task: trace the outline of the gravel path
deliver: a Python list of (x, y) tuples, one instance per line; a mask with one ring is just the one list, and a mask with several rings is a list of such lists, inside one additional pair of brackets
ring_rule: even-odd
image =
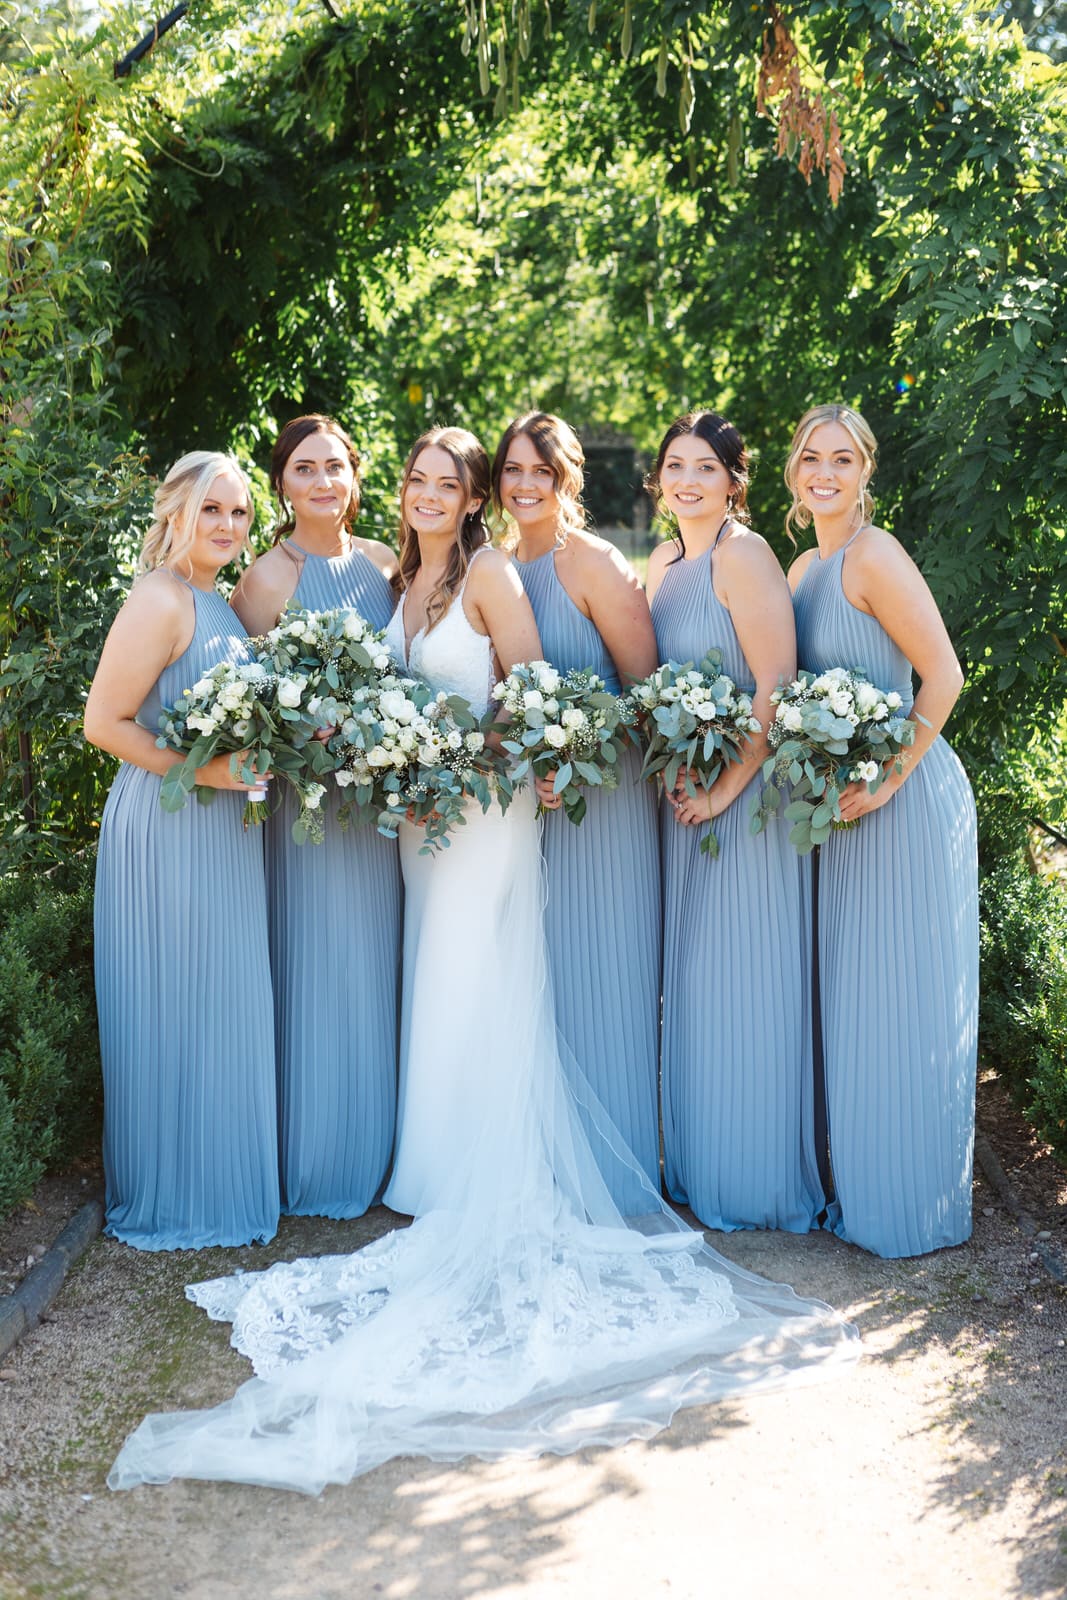
[(395, 1462), (318, 1500), (238, 1486), (181, 1483), (112, 1495), (103, 1480), (121, 1441), (146, 1410), (209, 1404), (228, 1396), (249, 1370), (218, 1327), (182, 1298), (186, 1280), (315, 1251), (351, 1249), (396, 1221), (382, 1210), (348, 1225), (289, 1218), (271, 1248), (146, 1256), (100, 1238), (75, 1267), (50, 1316), (6, 1358), (0, 1389), (0, 1595), (5, 1600), (155, 1600), (173, 1595), (205, 1600), (336, 1600), (379, 1595), (391, 1600), (523, 1599), (739, 1596), (823, 1600), (847, 1583), (866, 1600), (1059, 1597), (1067, 1590), (1067, 1292), (1054, 1284), (994, 1195), (978, 1184), (975, 1238), (964, 1247), (915, 1261), (883, 1263), (826, 1236), (736, 1235), (712, 1241), (740, 1263), (835, 1303), (861, 1325), (867, 1357), (852, 1374), (810, 1389), (686, 1412), (672, 1429), (650, 1442), (562, 1459), (444, 1467), (417, 1461)]

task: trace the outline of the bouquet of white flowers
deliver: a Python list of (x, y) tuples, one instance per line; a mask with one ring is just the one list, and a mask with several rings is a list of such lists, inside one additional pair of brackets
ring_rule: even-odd
[(610, 789), (618, 784), (617, 761), (633, 717), (626, 699), (606, 691), (604, 680), (589, 670), (573, 670), (564, 675), (543, 660), (516, 666), (491, 692), (498, 707), (507, 714), (505, 720), (492, 723), (492, 729), (503, 732), (502, 748), (517, 761), (509, 776), (515, 786), (532, 773), (543, 777), (554, 771), (553, 787), (571, 823), (580, 824), (588, 808), (581, 788), (586, 785)]
[[(732, 679), (721, 672), (722, 652), (712, 648), (698, 665), (668, 662), (630, 690), (630, 699), (635, 711), (645, 717), (646, 745), (642, 776), (650, 779), (660, 775), (668, 795), (674, 792), (680, 773), (684, 773), (687, 792), (695, 794), (695, 782), (709, 789), (727, 763), (742, 760), (741, 746), (762, 730), (749, 695), (738, 691)], [(701, 851), (715, 858), (720, 848), (713, 827), (701, 841)]]
[[(201, 803), (211, 803), (217, 790), (196, 784), (196, 770), (219, 753), (230, 753), (232, 773), (253, 786), (269, 771), (293, 783), (301, 802), (301, 826), (311, 838), (322, 833), (316, 814), (326, 788), (310, 776), (304, 751), (322, 722), (301, 688), (287, 688), (288, 680), (276, 677), (261, 663), (223, 663), (214, 667), (184, 693), (177, 705), (162, 710), (157, 747), (183, 752), (185, 760), (173, 766), (163, 778), (159, 800), (166, 811), (181, 810), (194, 788)], [(266, 815), (265, 786), (246, 801), (244, 825), (261, 822)]]
[(833, 668), (819, 674), (801, 670), (793, 682), (774, 691), (771, 698), (777, 709), (767, 737), (774, 753), (763, 765), (765, 786), (762, 800), (752, 822), (756, 831), (778, 811), (784, 791), (792, 791), (782, 814), (791, 824), (790, 840), (801, 855), (827, 840), (832, 829), (855, 826), (841, 818), (839, 803), (841, 792), (850, 782), (863, 781), (873, 795), (889, 773), (903, 771), (902, 751), (914, 743), (916, 722), (900, 714), (901, 695), (876, 688), (857, 669)]
[(351, 804), (342, 809), (347, 820), (354, 805), (358, 821), (375, 819), (379, 832), (394, 838), (404, 818), (424, 827), (425, 837), (420, 854), (448, 846), (450, 829), (465, 824), (465, 804), (472, 798), (487, 812), (495, 793), (505, 810), (513, 791), (465, 698), (431, 690), (424, 682), (392, 672), (356, 694), (333, 745), (341, 762), (334, 776), (339, 786), (353, 789)]

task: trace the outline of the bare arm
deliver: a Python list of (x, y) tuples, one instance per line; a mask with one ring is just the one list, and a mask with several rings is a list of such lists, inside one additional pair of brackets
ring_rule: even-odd
[[(161, 776), (184, 759), (177, 751), (157, 748), (154, 733), (135, 722), (136, 714), (163, 670), (187, 649), (195, 628), (194, 598), (167, 574), (149, 574), (136, 584), (110, 629), (87, 700), (84, 722), (85, 739), (124, 761)], [(197, 771), (197, 782), (210, 787), (246, 790), (250, 787), (231, 776), (229, 755), (218, 755)]]
[(531, 606), (521, 582), (510, 561), (499, 551), (489, 550), (480, 556), (471, 571), (464, 601), (469, 621), (480, 631), (488, 635), (502, 671), (506, 674), (517, 664), (542, 659), (542, 646)]
[(243, 573), (233, 593), (230, 603), (250, 636), (262, 635), (274, 626), (296, 589), (300, 574), (300, 564), (279, 546), (258, 557)]
[(624, 689), (649, 675), (658, 663), (656, 641), (647, 600), (638, 578), (619, 551), (612, 547), (587, 548), (583, 555), (580, 569), (584, 594), (590, 617), (601, 636), (614, 663)]
[(885, 804), (902, 785), (937, 738), (958, 697), (965, 679), (934, 598), (913, 560), (893, 536), (879, 529), (871, 529), (862, 534), (846, 558), (842, 579), (847, 600), (872, 614), (911, 662), (922, 683), (913, 707), (918, 719), (914, 744), (904, 756), (903, 772), (889, 774), (875, 795), (870, 795), (865, 784), (850, 784), (841, 797), (841, 815), (848, 821)]
[(723, 541), (716, 563), (716, 586), (723, 603), (728, 606), (739, 644), (754, 677), (753, 712), (763, 730), (741, 746), (741, 761), (727, 764), (709, 791), (699, 790), (695, 799), (679, 788), (676, 815), (681, 822), (702, 822), (722, 813), (743, 791), (768, 753), (767, 731), (774, 712), (769, 698), (773, 690), (796, 675), (795, 623), (788, 584), (772, 551), (758, 535), (746, 533)]

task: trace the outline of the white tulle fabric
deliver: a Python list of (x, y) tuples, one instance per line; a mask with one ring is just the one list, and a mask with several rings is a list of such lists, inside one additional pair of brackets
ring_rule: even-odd
[[(441, 1460), (564, 1452), (653, 1435), (680, 1407), (828, 1375), (858, 1353), (856, 1332), (829, 1308), (732, 1266), (680, 1221), (644, 1180), (645, 1214), (625, 1220), (614, 1207), (605, 1178), (614, 1163), (640, 1171), (571, 1060), (564, 1065), (553, 1019), (542, 932), (542, 880), (533, 799), (521, 794), (505, 817), (474, 811), (448, 851), (436, 857), (403, 854), (414, 979), (405, 989), (406, 1099), (394, 1185), (402, 1182), (418, 1200), (418, 1220), (352, 1255), (305, 1260), (191, 1286), (186, 1293), (213, 1318), (233, 1323), (232, 1344), (249, 1357), (257, 1374), (228, 1402), (207, 1412), (149, 1416), (127, 1441), (108, 1479), (112, 1489), (182, 1477), (234, 1480), (316, 1493), (403, 1454)], [(474, 655), (454, 604), (447, 621), (464, 660)], [(434, 679), (452, 688), (447, 654), (434, 662)]]

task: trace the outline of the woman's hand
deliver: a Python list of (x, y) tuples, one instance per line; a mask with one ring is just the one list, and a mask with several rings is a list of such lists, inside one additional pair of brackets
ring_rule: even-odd
[(562, 803), (561, 797), (554, 792), (554, 784), (557, 772), (553, 769), (543, 775), (534, 777), (534, 788), (539, 803), (544, 810), (554, 810), (559, 809)]
[[(238, 775), (248, 759), (248, 751), (242, 751), (235, 756), (230, 753), (220, 753), (196, 770), (196, 781), (199, 786), (250, 793), (265, 788), (273, 776), (270, 772), (257, 776), (254, 783), (248, 784)], [(237, 766), (237, 776), (231, 768), (231, 761)]]
[(858, 781), (850, 783), (841, 793), (839, 805), (842, 820), (849, 822), (857, 820), (863, 816), (884, 806), (892, 797), (902, 780), (902, 775), (893, 774), (885, 779), (875, 794), (871, 794), (866, 783)]

